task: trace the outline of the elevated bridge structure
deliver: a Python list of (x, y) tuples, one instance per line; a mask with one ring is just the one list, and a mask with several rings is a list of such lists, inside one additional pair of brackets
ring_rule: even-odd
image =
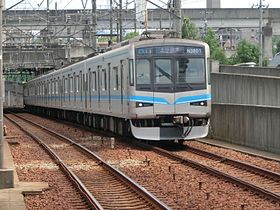
[[(3, 20), (4, 34), (4, 69), (25, 68), (52, 68), (70, 60), (71, 57), (83, 57), (95, 51), (91, 47), (91, 37), (92, 21), (91, 10), (50, 10), (48, 14), (46, 10), (8, 10), (4, 12)], [(205, 18), (206, 9), (182, 9), (182, 17), (189, 17), (203, 33), (206, 25), (216, 30), (222, 46), (226, 49), (233, 50), (240, 39), (245, 39), (252, 42), (258, 43), (259, 19), (259, 13), (258, 9), (253, 8), (243, 9), (207, 9), (207, 22)], [(263, 19), (264, 35), (264, 55), (268, 58), (272, 58), (272, 35), (280, 35), (280, 8), (264, 9)], [(97, 36), (105, 35), (110, 36), (110, 17), (112, 17), (112, 31), (113, 35), (117, 35), (120, 26), (118, 22), (120, 12), (115, 10), (111, 11), (101, 9), (97, 11)], [(174, 16), (159, 9), (152, 9), (148, 11), (148, 29), (155, 29), (162, 30), (172, 28)], [(136, 29), (144, 29), (143, 23), (135, 21), (135, 9), (122, 10), (122, 26), (124, 33), (132, 31)], [(34, 56), (34, 51), (38, 51), (39, 53)], [(31, 52), (33, 54), (28, 56)]]
[[(31, 30), (45, 30), (49, 27), (51, 34), (47, 35), (54, 35), (62, 37), (68, 37), (70, 33), (74, 37), (81, 37), (85, 36), (85, 32), (90, 29), (91, 23), (91, 10), (50, 10), (49, 17), (46, 10), (8, 10), (10, 11), (5, 11), (4, 26), (7, 30), (14, 28), (24, 31)], [(238, 8), (216, 9), (207, 9), (207, 23), (208, 27), (216, 28), (259, 28), (259, 11), (254, 8)], [(153, 29), (160, 29), (169, 28), (172, 23), (173, 15), (170, 22), (170, 14), (159, 9), (148, 10), (148, 28)], [(263, 25), (270, 24), (272, 28), (272, 35), (280, 35), (280, 8), (270, 8), (264, 9), (263, 20)], [(136, 27), (138, 29), (144, 29), (143, 23), (135, 21), (135, 10), (122, 10), (122, 26), (124, 30), (132, 30)], [(204, 28), (205, 21), (204, 19), (205, 9), (182, 9), (182, 17), (188, 16), (197, 27)], [(110, 11), (102, 9), (103, 10), (97, 10), (97, 33), (103, 33), (110, 30)], [(118, 12), (114, 10), (112, 11), (113, 25), (113, 31), (116, 31)], [(66, 29), (71, 28), (70, 32)]]

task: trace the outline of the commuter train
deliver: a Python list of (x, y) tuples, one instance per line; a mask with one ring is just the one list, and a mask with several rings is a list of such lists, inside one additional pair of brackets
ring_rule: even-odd
[(211, 111), (210, 74), (210, 54), (208, 44), (199, 41), (171, 38), (163, 38), (159, 39), (152, 39), (123, 44), (117, 48), (51, 72), (33, 79), (26, 83), (24, 87), (24, 100), (26, 108), (31, 111), (61, 118), (80, 123), (90, 127), (110, 131), (122, 135), (132, 135), (138, 139), (151, 140), (177, 140), (182, 141), (206, 136), (209, 128), (209, 119)]

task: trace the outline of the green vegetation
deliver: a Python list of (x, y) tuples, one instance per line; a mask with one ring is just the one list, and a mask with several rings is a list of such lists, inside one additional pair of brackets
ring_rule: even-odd
[(30, 73), (32, 72), (26, 71), (18, 71), (14, 72), (4, 72), (3, 75), (5, 79), (5, 81), (11, 81), (21, 83), (23, 83), (28, 81), (34, 77), (35, 76)]
[(273, 55), (274, 55), (279, 52), (280, 52), (280, 36), (273, 36), (272, 40), (273, 46)]
[(207, 43), (209, 45), (210, 49), (210, 54), (212, 59), (217, 60), (222, 64), (228, 64), (228, 59), (227, 59), (223, 50), (220, 46), (220, 44), (218, 38), (216, 36), (214, 31), (210, 28), (211, 29), (208, 29), (207, 33), (203, 39), (203, 41)]
[[(104, 36), (100, 36), (102, 37), (98, 37), (98, 42), (108, 42), (110, 38), (111, 37)], [(113, 42), (116, 42), (117, 41), (117, 37), (115, 36), (113, 36), (112, 39)]]
[(199, 35), (198, 34), (198, 28), (194, 25), (196, 24), (192, 23), (188, 17), (186, 17), (183, 19), (182, 30), (182, 38), (189, 39), (198, 39)]
[[(207, 34), (201, 39), (209, 45), (210, 49), (211, 58), (215, 60), (217, 60), (222, 64), (235, 64), (240, 63), (253, 62), (258, 63), (259, 55), (259, 50), (258, 46), (255, 45), (248, 42), (244, 40), (242, 40), (238, 43), (235, 54), (229, 58), (227, 58), (224, 51), (220, 46), (220, 42), (217, 37), (213, 29), (209, 28)], [(185, 17), (183, 21), (182, 28), (182, 38), (193, 39), (198, 39), (199, 35), (198, 34), (198, 29), (195, 25), (195, 24), (191, 22), (189, 18)], [(274, 52), (279, 52), (280, 50), (280, 37), (276, 38), (278, 39), (275, 38), (274, 42), (276, 47)], [(265, 67), (268, 63), (268, 59), (264, 58), (263, 66), (264, 65)]]
[(236, 49), (236, 53), (230, 58), (232, 64), (249, 62), (253, 62), (258, 63), (259, 57), (259, 48), (255, 45), (250, 43), (245, 40), (241, 40), (238, 44)]
[(127, 40), (135, 37), (139, 35), (139, 32), (133, 32), (135, 31), (127, 33), (125, 37), (124, 36), (124, 40)]

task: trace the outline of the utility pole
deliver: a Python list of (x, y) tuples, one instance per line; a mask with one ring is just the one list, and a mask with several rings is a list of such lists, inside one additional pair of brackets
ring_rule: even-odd
[(70, 40), (71, 34), (71, 24), (70, 26), (71, 22), (71, 16), (67, 16), (66, 22), (67, 26), (67, 38), (68, 36), (67, 41), (67, 57), (68, 63), (71, 63), (71, 38)]
[[(55, 22), (57, 22), (58, 18), (58, 11), (57, 6), (57, 2), (55, 2)], [(56, 37), (57, 31), (57, 26), (54, 27), (54, 33)], [(56, 38), (55, 40), (56, 44), (58, 40)]]
[(4, 92), (5, 84), (4, 86), (3, 73), (3, 47), (2, 43), (3, 37), (2, 38), (3, 32), (3, 0), (0, 0), (0, 189), (9, 188), (13, 188), (14, 186), (13, 169), (5, 169), (4, 166), (4, 145), (3, 124), (3, 110)]
[[(175, 20), (175, 29), (178, 34), (178, 38), (182, 38), (182, 25), (181, 10), (181, 0), (173, 0), (174, 2), (174, 12), (176, 16), (172, 18), (176, 19)], [(175, 18), (178, 17), (180, 18)]]
[(110, 41), (112, 42), (113, 27), (113, 4), (112, 0), (110, 0)]
[(122, 0), (119, 0), (119, 39), (121, 43), (123, 39), (122, 32), (123, 34), (122, 23)]
[(136, 12), (137, 12), (136, 5), (136, 0), (134, 0), (134, 5), (135, 11), (134, 9), (135, 14), (134, 23), (134, 31), (136, 34), (137, 30), (137, 23)]
[(169, 16), (169, 28), (170, 32), (172, 28), (172, 23), (171, 19), (174, 8), (173, 7), (173, 1), (171, 0), (168, 1)]
[(94, 50), (95, 53), (96, 51), (96, 30), (97, 22), (96, 7), (96, 0), (92, 0), (92, 24), (91, 39), (91, 46)]
[(210, 12), (206, 10), (208, 9), (206, 7), (205, 10), (202, 12), (199, 13), (204, 15), (203, 19), (204, 23), (204, 33), (203, 31), (204, 35), (202, 36), (206, 36), (206, 35), (208, 31), (208, 14), (212, 14), (214, 12)]
[(3, 68), (3, 49), (2, 42), (3, 36), (2, 38), (3, 30), (3, 8), (3, 0), (0, 0), (0, 169), (3, 169), (4, 167), (4, 149), (3, 144), (4, 144), (3, 125), (3, 101), (4, 93)]
[(47, 35), (46, 39), (47, 41), (47, 45), (49, 48), (50, 40), (50, 28), (49, 21), (50, 23), (49, 18), (50, 14), (49, 5), (49, 0), (47, 0), (47, 30), (46, 37)]
[[(255, 5), (255, 4), (251, 7), (253, 8), (255, 7), (259, 9), (259, 66), (262, 67), (263, 63), (263, 27), (262, 29), (263, 23), (263, 9), (265, 6), (264, 4), (263, 6), (263, 1), (265, 0), (260, 0), (259, 3), (260, 4)], [(268, 5), (266, 6), (267, 8), (268, 6)]]
[(263, 18), (263, 7), (262, 0), (260, 0), (259, 7), (259, 66), (262, 67), (263, 59), (263, 34), (262, 30)]

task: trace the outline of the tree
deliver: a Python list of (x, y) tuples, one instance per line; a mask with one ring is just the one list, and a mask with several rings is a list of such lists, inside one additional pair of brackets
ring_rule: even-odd
[(124, 40), (128, 40), (129, 39), (134, 38), (134, 37), (139, 35), (139, 32), (129, 32), (129, 34), (128, 32), (124, 38)]
[(233, 55), (232, 59), (233, 63), (240, 63), (253, 62), (258, 63), (259, 57), (259, 48), (255, 45), (250, 43), (245, 40), (241, 40), (238, 44), (236, 49), (236, 53)]
[(272, 40), (273, 44), (273, 55), (274, 55), (279, 52), (280, 52), (280, 36), (274, 36)]
[(210, 28), (210, 30), (209, 28), (206, 35), (203, 39), (203, 41), (207, 43), (209, 45), (210, 49), (210, 54), (212, 59), (217, 60), (222, 64), (226, 64), (228, 63), (228, 59), (227, 59), (223, 50), (220, 46), (219, 40), (217, 38), (214, 31)]
[(183, 19), (182, 30), (182, 38), (189, 39), (198, 39), (199, 35), (198, 37), (198, 28), (194, 25), (196, 24), (192, 23), (188, 17), (186, 17)]

